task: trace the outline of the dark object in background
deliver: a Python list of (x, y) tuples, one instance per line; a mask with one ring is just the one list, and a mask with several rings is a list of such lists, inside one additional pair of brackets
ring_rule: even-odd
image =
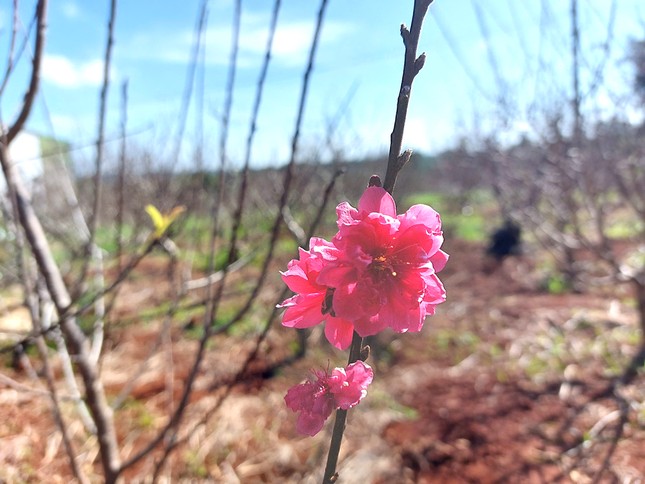
[(503, 226), (494, 231), (490, 238), (489, 244), (486, 250), (487, 260), (485, 271), (489, 272), (497, 268), (506, 257), (512, 255), (519, 255), (521, 252), (521, 227), (510, 219), (506, 219)]

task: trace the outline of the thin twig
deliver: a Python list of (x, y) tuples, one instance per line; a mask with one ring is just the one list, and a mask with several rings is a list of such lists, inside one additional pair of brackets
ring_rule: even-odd
[(15, 64), (15, 47), (17, 35), (19, 19), (18, 4), (18, 0), (13, 0), (12, 5), (13, 15), (12, 28), (7, 57), (7, 65), (4, 77), (0, 86), (0, 99), (3, 94), (8, 82)]
[(183, 94), (179, 111), (177, 129), (175, 136), (175, 144), (171, 159), (173, 163), (173, 166), (177, 166), (181, 150), (186, 125), (187, 117), (193, 90), (195, 75), (199, 59), (199, 54), (202, 49), (203, 39), (208, 13), (208, 0), (203, 0), (200, 8), (198, 17), (195, 25), (193, 45), (189, 64), (188, 64)]
[[(160, 241), (150, 238), (143, 250), (138, 254), (132, 257), (110, 285), (103, 288), (95, 294), (88, 298), (82, 306), (75, 307), (71, 302), (71, 298), (66, 298), (67, 304), (64, 308), (57, 308), (59, 322), (52, 322), (51, 326), (47, 328), (43, 328), (39, 331), (34, 331), (21, 340), (17, 341), (14, 345), (0, 349), (0, 354), (12, 351), (16, 346), (27, 344), (33, 337), (43, 336), (56, 330), (62, 325), (62, 321), (67, 318), (72, 319), (77, 317), (87, 312), (96, 302), (100, 298), (117, 290), (130, 274), (138, 265), (157, 245)], [(57, 277), (51, 276), (50, 283), (56, 283)]]
[[(211, 319), (215, 313), (215, 308), (223, 290), (224, 282), (226, 275), (226, 268), (224, 268), (223, 279), (215, 295), (208, 300), (204, 323), (204, 332), (200, 339), (194, 360), (186, 381), (179, 403), (167, 423), (140, 451), (123, 463), (122, 470), (132, 466), (146, 456), (169, 435), (177, 429), (188, 405), (194, 382), (199, 372), (207, 344), (212, 332)], [(229, 67), (229, 73), (223, 120), (222, 133), (220, 140), (220, 154), (219, 189), (212, 216), (213, 228), (209, 266), (209, 273), (214, 269), (215, 244), (219, 223), (218, 217), (224, 190), (224, 173), (226, 158), (226, 141), (228, 134), (228, 121), (232, 104), (232, 99), (239, 39), (239, 32), (241, 21), (241, 0), (237, 0), (234, 16), (233, 29), (233, 40), (231, 50), (231, 63)], [(207, 286), (210, 294), (212, 286)], [(159, 462), (157, 469), (164, 463)], [(166, 459), (168, 454), (166, 453), (162, 460)]]
[[(271, 313), (267, 319), (262, 332), (257, 338), (252, 351), (248, 354), (240, 368), (232, 379), (228, 382), (225, 390), (216, 403), (207, 410), (199, 421), (186, 431), (185, 436), (180, 439), (174, 439), (166, 446), (163, 459), (166, 459), (170, 452), (187, 441), (189, 437), (195, 433), (198, 427), (205, 424), (221, 407), (224, 402), (231, 393), (237, 383), (241, 381), (247, 373), (250, 365), (255, 359), (263, 342), (266, 338), (278, 312), (277, 304), (284, 300), (289, 290), (285, 287), (276, 300), (276, 304), (273, 304)], [(337, 179), (345, 171), (341, 170), (337, 170), (325, 190), (323, 200), (319, 208), (318, 213), (308, 231), (307, 240), (316, 232), (323, 213), (327, 206), (334, 186)], [(284, 360), (273, 365), (270, 369), (275, 369), (290, 363), (304, 355), (304, 346), (301, 346), (294, 355), (288, 357)], [(215, 390), (212, 385), (209, 390)]]
[[(611, 413), (612, 419), (615, 419), (613, 415), (617, 414), (616, 416), (618, 421), (616, 424), (615, 431), (610, 446), (600, 467), (596, 472), (591, 483), (596, 484), (603, 481), (603, 475), (608, 468), (620, 440), (624, 432), (624, 427), (628, 421), (629, 409), (629, 404), (623, 397), (616, 392), (614, 392), (614, 397), (619, 408), (619, 409)], [(602, 420), (593, 427), (590, 433), (595, 430), (597, 435), (600, 431), (608, 422), (602, 422)], [(596, 426), (602, 424), (602, 428), (596, 430)]]
[(107, 108), (107, 99), (110, 82), (110, 73), (113, 43), (114, 43), (114, 29), (116, 13), (117, 0), (110, 0), (110, 10), (108, 22), (106, 47), (104, 58), (102, 87), (100, 91), (97, 136), (95, 144), (95, 169), (93, 179), (94, 196), (93, 201), (89, 224), (89, 236), (85, 246), (85, 257), (79, 280), (75, 286), (81, 291), (88, 274), (89, 268), (96, 252), (95, 241), (96, 233), (98, 226), (100, 204), (103, 187), (102, 180), (103, 157), (105, 133), (105, 123)]
[[(331, 484), (336, 481), (338, 475), (336, 471), (337, 464), (344, 431), (347, 414), (347, 410), (338, 409), (336, 413), (325, 470), (323, 478), (323, 484)], [(354, 332), (348, 360), (348, 364), (352, 364), (360, 359), (363, 348), (363, 339), (358, 333)]]
[(123, 244), (123, 233), (125, 201), (126, 156), (127, 118), (128, 88), (127, 80), (122, 83), (121, 96), (121, 140), (118, 173), (118, 182), (117, 186), (118, 194), (116, 228), (117, 261), (119, 272), (122, 268)]
[[(405, 48), (405, 56), (402, 79), (397, 104), (394, 126), (391, 136), (391, 141), (385, 181), (383, 186), (388, 192), (392, 193), (398, 173), (409, 160), (411, 155), (409, 150), (401, 154), (403, 135), (410, 95), (413, 81), (425, 62), (425, 53), (417, 58), (416, 53), (424, 17), (432, 0), (415, 0), (410, 30), (401, 24), (401, 34)], [(323, 484), (330, 484), (336, 481), (338, 477), (336, 469), (346, 421), (347, 410), (337, 409), (323, 480)], [(364, 350), (363, 345), (363, 339), (354, 331), (348, 362), (348, 365), (361, 359)], [(370, 185), (381, 185), (378, 177), (373, 177), (370, 181)]]
[(278, 239), (283, 220), (282, 211), (287, 204), (293, 178), (298, 151), (301, 129), (307, 97), (310, 79), (322, 27), (328, 0), (321, 0), (313, 39), (309, 54), (308, 63), (304, 74), (295, 128), (291, 143), (290, 159), (285, 169), (282, 188), (282, 192), (274, 222), (271, 230), (268, 251), (264, 259), (260, 274), (250, 295), (243, 307), (224, 325), (218, 327), (218, 332), (224, 332), (239, 321), (253, 306), (268, 274), (270, 265)]
[[(6, 132), (0, 133), (0, 162), (12, 199), (15, 211), (39, 270), (59, 314), (69, 307), (71, 299), (40, 221), (34, 210), (28, 193), (16, 168), (9, 156), (8, 149), (10, 143), (20, 131), (30, 112), (37, 90), (45, 36), (46, 11), (47, 0), (40, 0), (37, 7), (38, 27), (36, 33), (36, 45), (29, 87), (21, 110), (16, 120)], [(111, 410), (107, 404), (103, 386), (100, 381), (97, 368), (90, 360), (85, 336), (73, 318), (65, 317), (60, 322), (60, 327), (71, 350), (75, 354), (77, 367), (84, 384), (86, 401), (96, 425), (99, 446), (106, 483), (114, 483), (118, 477), (119, 457), (116, 435)]]
[(407, 160), (403, 158), (401, 153), (404, 130), (413, 81), (425, 62), (425, 54), (421, 54), (418, 58), (416, 53), (424, 18), (428, 8), (433, 0), (415, 0), (411, 25), (409, 30), (405, 25), (401, 25), (401, 34), (405, 48), (405, 54), (402, 78), (397, 101), (397, 105), (393, 130), (391, 134), (387, 169), (383, 186), (390, 194), (394, 187), (398, 173), (409, 158), (407, 154)]
[[(52, 409), (53, 418), (58, 428), (61, 433), (62, 439), (72, 472), (76, 479), (83, 484), (89, 483), (89, 481), (79, 466), (76, 460), (76, 454), (68, 432), (68, 428), (63, 417), (60, 406), (58, 393), (54, 382), (54, 378), (48, 355), (48, 348), (42, 336), (36, 339), (36, 345), (43, 364), (43, 372), (49, 393)], [(39, 309), (38, 298), (32, 290), (28, 302), (32, 320), (36, 330), (42, 326), (39, 315)], [(74, 398), (75, 401), (78, 402), (78, 398)]]
[(23, 99), (23, 104), (19, 113), (14, 122), (4, 134), (2, 142), (7, 146), (22, 129), (30, 113), (35, 98), (39, 88), (40, 73), (45, 40), (47, 12), (48, 0), (39, 0), (36, 7), (35, 17), (37, 20), (37, 24), (35, 44), (30, 81), (26, 92)]

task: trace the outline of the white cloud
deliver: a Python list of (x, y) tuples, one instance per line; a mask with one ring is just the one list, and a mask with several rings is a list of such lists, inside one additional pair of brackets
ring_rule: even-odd
[(101, 84), (103, 77), (103, 60), (97, 59), (82, 63), (75, 63), (66, 57), (58, 55), (45, 55), (43, 59), (42, 68), (42, 76), (44, 80), (62, 88), (76, 88), (84, 86), (96, 86)]
[(69, 0), (61, 4), (61, 11), (66, 18), (71, 19), (78, 19), (81, 15), (81, 11), (77, 3), (73, 0)]
[[(272, 49), (272, 55), (275, 60), (290, 65), (299, 65), (305, 60), (310, 48), (315, 26), (312, 22), (296, 22), (278, 26), (274, 39)], [(268, 28), (263, 26), (249, 29), (241, 35), (240, 46), (243, 53), (249, 53), (259, 55), (263, 55), (265, 51), (268, 33)], [(327, 22), (322, 30), (321, 43), (332, 43), (343, 37), (350, 30), (349, 25), (339, 22)]]
[[(189, 63), (195, 33), (189, 30), (175, 32), (171, 37), (166, 31), (157, 31), (137, 34), (133, 39), (121, 48), (117, 47), (120, 54), (132, 59), (154, 59), (166, 62), (179, 63)], [(304, 61), (309, 50), (314, 29), (314, 23), (301, 21), (279, 25), (274, 39), (272, 55), (273, 61), (285, 65), (298, 65)], [(238, 59), (240, 66), (256, 64), (259, 57), (264, 55), (268, 33), (267, 20), (258, 16), (250, 16), (243, 23), (240, 34)], [(231, 39), (230, 25), (210, 26), (205, 33), (207, 63), (213, 65), (224, 65), (228, 64)], [(351, 30), (349, 24), (330, 21), (325, 24), (320, 43), (333, 43)]]
[[(51, 119), (56, 135), (60, 137), (70, 139), (77, 135), (84, 124), (79, 120), (78, 116), (74, 116), (62, 114), (52, 114)], [(93, 129), (94, 123), (89, 123)]]

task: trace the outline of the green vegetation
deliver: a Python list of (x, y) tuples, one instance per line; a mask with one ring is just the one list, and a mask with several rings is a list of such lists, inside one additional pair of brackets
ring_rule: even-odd
[(457, 364), (470, 355), (478, 351), (481, 341), (478, 335), (470, 331), (465, 331), (457, 329), (442, 329), (436, 332), (435, 341), (436, 349), (431, 349), (432, 352), (439, 350), (439, 353), (450, 357), (452, 364)]
[(209, 476), (208, 470), (205, 463), (200, 459), (199, 454), (196, 450), (190, 450), (183, 453), (185, 454), (183, 456), (185, 466), (184, 468), (183, 477), (188, 478), (196, 478), (203, 479)]
[(414, 408), (402, 404), (397, 401), (389, 391), (384, 391), (377, 387), (370, 388), (370, 406), (377, 408), (386, 408), (400, 414), (404, 419), (413, 420), (419, 418), (418, 410)]
[(466, 196), (455, 197), (451, 195), (434, 192), (412, 194), (404, 199), (403, 207), (408, 207), (415, 204), (428, 204), (440, 213), (444, 232), (462, 240), (477, 242), (485, 241), (491, 229), (490, 222), (486, 218), (486, 214), (494, 210), (494, 201), (488, 192), (483, 190), (474, 190)]
[(154, 428), (155, 417), (145, 404), (145, 402), (129, 397), (124, 403), (121, 411), (127, 413), (129, 417), (137, 427), (142, 430), (149, 430)]

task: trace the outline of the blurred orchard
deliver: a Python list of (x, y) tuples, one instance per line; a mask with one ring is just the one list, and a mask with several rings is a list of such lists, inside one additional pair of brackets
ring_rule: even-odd
[[(405, 151), (400, 107), (415, 102), (413, 78), (424, 76), (438, 51), (419, 37), (424, 14), (446, 0), (410, 0), (410, 18), (391, 19), (395, 33), (401, 23), (403, 82), (386, 102), (397, 108), (389, 153), (349, 159), (350, 148), (333, 118), (315, 141), (302, 139), (301, 130), (326, 18), (327, 0), (320, 1), (311, 38), (295, 40), (311, 46), (292, 96), (298, 107), (292, 125), (283, 127), (290, 155), (260, 169), (254, 162), (253, 148), (282, 7), (280, 0), (272, 3), (251, 113), (233, 161), (230, 148), (231, 116), (238, 114), (234, 92), (244, 2), (233, 1), (232, 37), (225, 96), (217, 110), (218, 130), (201, 134), (218, 144), (213, 152), (198, 143), (187, 161), (183, 128), (190, 105), (202, 115), (208, 108), (199, 79), (209, 2), (200, 3), (177, 130), (165, 151), (130, 141), (128, 134), (129, 87), (110, 76), (119, 4), (108, 2), (96, 135), (91, 150), (91, 170), (77, 170), (72, 141), (34, 134), (25, 127), (39, 100), (43, 58), (47, 50), (48, 0), (15, 1), (3, 7), (0, 83), (0, 160), (3, 172), (0, 241), (0, 482), (320, 482), (333, 427), (322, 419), (309, 428), (291, 410), (306, 405), (292, 395), (312, 390), (311, 374), (332, 390), (337, 408), (349, 411), (336, 482), (641, 482), (645, 477), (645, 38), (631, 39), (619, 68), (630, 89), (613, 94), (604, 59), (591, 62), (578, 14), (592, 2), (570, 1), (562, 35), (568, 66), (543, 70), (561, 90), (523, 106), (508, 94), (491, 49), (490, 64), (500, 88), (495, 111), (486, 121), (487, 129), (462, 128), (453, 147), (434, 154)], [(354, 324), (343, 337), (326, 335), (322, 325), (281, 322), (292, 293), (281, 279), (291, 261), (323, 239), (333, 240), (345, 201), (355, 208), (374, 174), (381, 175), (401, 214), (423, 203), (441, 215), (444, 249), (451, 257), (434, 256), (447, 297), (432, 316), (413, 329), (396, 323), (396, 314), (388, 312), (389, 329), (364, 335), (374, 379), (359, 364), (343, 374)], [(119, 98), (119, 141), (106, 146), (107, 96)], [(357, 367), (369, 391), (348, 398), (334, 378), (350, 379)], [(607, 19), (606, 49), (615, 48), (612, 16)], [(520, 119), (531, 126), (522, 136), (508, 136)], [(484, 1), (477, 6), (482, 32), (486, 32)], [(327, 304), (325, 289), (319, 289), (317, 303)], [(426, 20), (425, 32), (442, 26)], [(22, 96), (8, 99), (9, 85)], [(314, 435), (303, 438), (296, 426)]]

